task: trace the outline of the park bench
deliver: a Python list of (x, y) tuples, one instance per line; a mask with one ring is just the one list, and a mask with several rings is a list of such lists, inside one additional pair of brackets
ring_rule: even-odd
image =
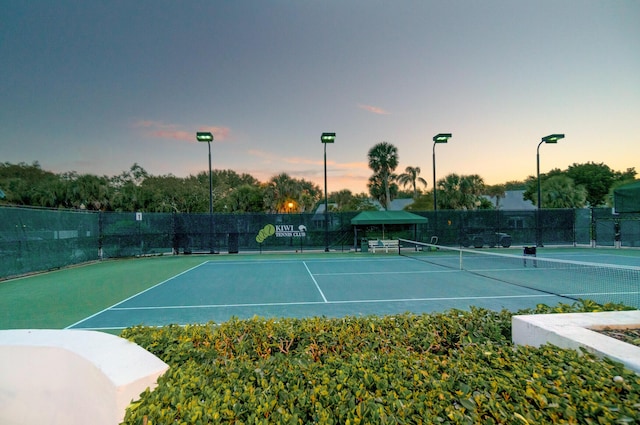
[(399, 240), (381, 240), (369, 240), (368, 243), (369, 248), (374, 254), (376, 251), (376, 249), (385, 249), (386, 254), (389, 252), (389, 248), (394, 249), (398, 249), (399, 245)]

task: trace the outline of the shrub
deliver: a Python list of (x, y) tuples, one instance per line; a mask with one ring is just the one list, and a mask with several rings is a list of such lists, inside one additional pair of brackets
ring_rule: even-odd
[[(473, 308), (469, 311), (454, 310), (436, 314), (331, 318), (231, 320), (221, 324), (129, 328), (122, 335), (157, 355), (171, 366), (153, 392), (147, 391), (127, 411), (125, 424), (182, 424), (229, 423), (339, 424), (390, 423), (399, 424), (458, 423), (462, 424), (509, 423), (608, 423), (640, 421), (640, 378), (620, 364), (548, 345), (538, 348), (514, 347), (511, 342), (511, 313)], [(602, 307), (583, 302), (572, 305), (542, 306), (524, 313), (559, 311), (591, 311)], [(608, 305), (603, 309), (622, 309), (617, 305)]]

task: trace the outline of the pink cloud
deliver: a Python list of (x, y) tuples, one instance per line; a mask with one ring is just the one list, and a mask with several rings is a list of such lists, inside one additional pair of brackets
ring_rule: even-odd
[(149, 133), (151, 136), (156, 137), (176, 140), (187, 141), (193, 141), (195, 138), (194, 134), (190, 132), (182, 131), (160, 130), (154, 130)]
[[(183, 141), (191, 142), (195, 142), (195, 135), (196, 131), (188, 131), (183, 129), (182, 126), (175, 124), (169, 124), (158, 121), (146, 120), (141, 120), (133, 124), (133, 128), (140, 128), (144, 129), (145, 134), (152, 137)], [(230, 133), (230, 129), (227, 127), (213, 126), (202, 126), (197, 129), (197, 131), (207, 131), (213, 133), (215, 141), (223, 141), (228, 140)]]
[(353, 162), (351, 163), (340, 163), (341, 167), (345, 169), (369, 169), (368, 163), (366, 162)]
[(391, 113), (381, 108), (375, 106), (360, 104), (358, 104), (358, 107), (372, 113), (382, 115), (388, 115)]
[[(198, 128), (198, 131), (206, 131), (211, 132), (214, 136), (214, 140), (223, 141), (227, 140), (230, 134), (230, 130), (228, 127), (210, 126), (208, 127), (202, 127)], [(196, 137), (193, 134), (192, 137)]]
[(284, 156), (283, 161), (289, 164), (302, 164), (306, 165), (311, 164), (318, 165), (323, 164), (323, 160), (322, 159), (318, 160), (296, 157), (285, 157)]
[(270, 162), (277, 159), (277, 158), (278, 157), (273, 154), (260, 150), (256, 149), (249, 149), (247, 153), (252, 156), (264, 159), (265, 161)]

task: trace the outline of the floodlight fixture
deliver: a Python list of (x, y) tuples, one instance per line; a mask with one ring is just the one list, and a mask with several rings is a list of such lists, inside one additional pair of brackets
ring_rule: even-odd
[(436, 178), (436, 161), (435, 148), (436, 144), (445, 143), (452, 137), (452, 133), (439, 133), (433, 137), (433, 150), (432, 154), (433, 174), (433, 191), (434, 207), (435, 216), (434, 218), (435, 224), (437, 227), (437, 201)]
[(546, 136), (541, 139), (541, 143), (549, 143), (554, 144), (558, 142), (558, 140), (562, 139), (566, 136), (563, 134), (552, 134), (547, 136)]
[(212, 132), (196, 132), (196, 140), (199, 142), (208, 142), (208, 154), (209, 176), (209, 214), (210, 216), (209, 221), (209, 225), (210, 253), (214, 253), (213, 246), (212, 235), (213, 217), (213, 213), (212, 178), (211, 155), (211, 143), (214, 139)]
[(198, 142), (210, 142), (214, 140), (214, 138), (211, 132), (197, 132), (196, 134), (196, 138)]
[(334, 143), (336, 136), (336, 134), (334, 133), (322, 133), (321, 138), (321, 142), (326, 144), (327, 143)]
[(325, 252), (329, 252), (328, 220), (328, 206), (327, 183), (327, 171), (326, 148), (327, 143), (335, 143), (336, 133), (332, 132), (331, 133), (325, 132), (321, 134), (321, 141), (324, 146), (324, 186), (325, 198), (324, 202), (325, 206), (324, 212), (325, 226)]
[(433, 137), (434, 144), (435, 143), (447, 143), (449, 138), (453, 137), (451, 133), (440, 133)]
[(537, 196), (536, 233), (536, 244), (539, 248), (543, 246), (542, 240), (541, 223), (540, 217), (541, 213), (542, 204), (541, 193), (540, 170), (540, 156), (539, 149), (542, 144), (556, 144), (559, 140), (564, 138), (566, 136), (563, 134), (551, 134), (542, 138), (537, 147), (536, 161), (537, 173)]

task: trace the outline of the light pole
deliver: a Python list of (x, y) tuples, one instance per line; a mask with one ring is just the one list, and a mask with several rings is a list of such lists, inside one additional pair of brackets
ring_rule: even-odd
[(448, 139), (452, 137), (452, 133), (440, 133), (433, 137), (433, 151), (432, 155), (433, 173), (433, 190), (434, 212), (434, 233), (437, 229), (437, 196), (436, 173), (436, 159), (435, 150), (436, 144), (443, 143), (447, 143)]
[(537, 201), (536, 228), (537, 237), (536, 240), (536, 246), (543, 247), (541, 233), (540, 217), (542, 205), (541, 193), (540, 170), (540, 156), (539, 151), (540, 147), (543, 143), (548, 144), (554, 144), (558, 142), (558, 140), (562, 139), (566, 136), (563, 134), (552, 134), (542, 138), (540, 143), (538, 144), (537, 149), (536, 161), (537, 163)]
[(198, 142), (208, 142), (208, 154), (209, 176), (209, 225), (210, 253), (213, 253), (212, 234), (213, 209), (212, 196), (212, 181), (211, 158), (211, 151), (210, 144), (214, 139), (214, 138), (211, 132), (196, 132), (196, 138)]
[(324, 146), (324, 186), (325, 198), (324, 202), (325, 206), (324, 212), (325, 230), (325, 252), (329, 252), (329, 247), (328, 224), (328, 206), (327, 183), (327, 170), (326, 151), (326, 147), (327, 143), (334, 143), (336, 135), (335, 133), (322, 133), (321, 137), (321, 141)]

